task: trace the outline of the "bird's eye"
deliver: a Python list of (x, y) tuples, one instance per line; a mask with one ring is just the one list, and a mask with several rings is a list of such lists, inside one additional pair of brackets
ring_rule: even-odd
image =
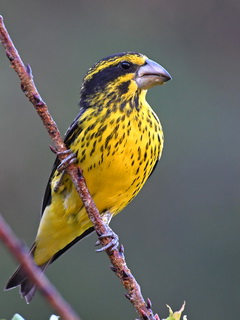
[(122, 61), (120, 64), (120, 67), (125, 70), (127, 70), (131, 68), (132, 64), (130, 62), (126, 61)]

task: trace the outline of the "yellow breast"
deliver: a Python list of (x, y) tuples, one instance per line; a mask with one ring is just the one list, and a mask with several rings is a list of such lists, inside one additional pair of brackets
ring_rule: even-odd
[(148, 104), (146, 104), (138, 109), (140, 110), (132, 109), (130, 105), (125, 106), (124, 110), (118, 109), (115, 112), (108, 109), (101, 111), (97, 117), (93, 110), (84, 120), (85, 125), (79, 137), (71, 147), (72, 151), (78, 154), (79, 164), (83, 171), (89, 189), (100, 212), (108, 210), (115, 214), (122, 210), (137, 194), (147, 179), (161, 154), (163, 145), (163, 132), (159, 121)]
[[(146, 102), (137, 109), (128, 104), (123, 109), (114, 107), (100, 110), (87, 109), (79, 120), (81, 130), (70, 146), (71, 150), (77, 155), (78, 163), (82, 170), (91, 194), (100, 212), (110, 211), (114, 215), (121, 211), (138, 193), (148, 178), (161, 155), (163, 144), (163, 134), (160, 121)], [(92, 226), (81, 201), (68, 175), (64, 175), (61, 185), (56, 193), (53, 188), (59, 180), (60, 176), (56, 171), (51, 183), (52, 193), (52, 200), (50, 205), (46, 207), (40, 225), (37, 238), (38, 244), (35, 254), (35, 260), (38, 265), (43, 263), (85, 231)], [(51, 242), (45, 235), (50, 236)]]

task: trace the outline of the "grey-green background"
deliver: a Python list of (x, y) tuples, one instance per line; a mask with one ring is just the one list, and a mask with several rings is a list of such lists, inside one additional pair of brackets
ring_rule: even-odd
[[(172, 75), (174, 80), (161, 87), (153, 88), (148, 95), (148, 100), (161, 119), (165, 134), (165, 146), (162, 159), (156, 170), (139, 195), (111, 224), (125, 246), (127, 262), (141, 285), (144, 296), (152, 299), (154, 309), (162, 318), (167, 316), (166, 304), (170, 304), (176, 311), (186, 299), (186, 313), (190, 319), (238, 319), (240, 312), (240, 199), (240, 126), (239, 86), (240, 64), (239, 60), (240, 40), (240, 0), (140, 0), (56, 1), (6, 0), (0, 2), (0, 13), (4, 16), (6, 25), (24, 61), (31, 64), (38, 88), (63, 134), (78, 111), (79, 88), (86, 70), (99, 59), (110, 54), (127, 50), (141, 52), (163, 65)], [(54, 158), (48, 147), (50, 140), (33, 108), (20, 91), (18, 78), (10, 68), (4, 50), (0, 47), (0, 198), (0, 210), (16, 234), (29, 246), (33, 240), (38, 226), (41, 201), (45, 186)], [(136, 315), (132, 307), (123, 295), (124, 290), (110, 270), (107, 255), (94, 253), (96, 235), (92, 235), (69, 251), (48, 269), (47, 275), (83, 319), (134, 319)], [(2, 292), (7, 279), (15, 269), (16, 263), (7, 250), (1, 244), (0, 263), (0, 318), (10, 319), (16, 311), (29, 320), (48, 319), (50, 314), (54, 312), (38, 293), (29, 306), (19, 296), (17, 290)]]

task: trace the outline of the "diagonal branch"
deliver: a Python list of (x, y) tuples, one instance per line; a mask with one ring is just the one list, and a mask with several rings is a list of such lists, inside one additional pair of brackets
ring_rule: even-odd
[(38, 267), (34, 264), (33, 260), (29, 255), (29, 251), (25, 247), (13, 233), (12, 231), (6, 223), (0, 214), (0, 238), (9, 250), (21, 264), (24, 268), (26, 272), (31, 279), (53, 307), (63, 319), (72, 320), (81, 320), (75, 313), (72, 308), (61, 296)]
[[(25, 66), (22, 61), (3, 23), (3, 19), (0, 15), (0, 39), (13, 68), (19, 76), (21, 83), (21, 87), (26, 96), (34, 106), (49, 134), (49, 135), (53, 142), (54, 148), (58, 154), (59, 159), (62, 161), (69, 155), (62, 152), (67, 150), (61, 137), (58, 129), (48, 110), (47, 106), (38, 92), (33, 80), (31, 69), (29, 65)], [(140, 287), (127, 266), (126, 263), (123, 252), (123, 246), (121, 246), (119, 250), (115, 249), (111, 251), (111, 249), (107, 249), (106, 252), (111, 262), (112, 266), (111, 268), (116, 274), (127, 291), (126, 297), (131, 301), (141, 319), (157, 320), (158, 316), (153, 314), (150, 301), (145, 302), (141, 293)], [(100, 243), (104, 246), (110, 242), (110, 239), (100, 237), (108, 232), (108, 226), (104, 224), (97, 208), (90, 194), (80, 168), (73, 163), (71, 163), (66, 169), (66, 171), (70, 176), (76, 189), (78, 192), (97, 234), (100, 238)]]

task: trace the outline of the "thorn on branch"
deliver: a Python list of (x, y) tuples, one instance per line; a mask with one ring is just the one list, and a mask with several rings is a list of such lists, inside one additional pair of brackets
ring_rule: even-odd
[(150, 299), (148, 297), (147, 300), (146, 307), (149, 309), (153, 308), (152, 307), (152, 303)]
[(57, 153), (57, 151), (55, 147), (51, 145), (49, 145), (50, 150), (55, 154)]
[(140, 309), (141, 317), (142, 315), (143, 320), (149, 320), (148, 314), (142, 309)]
[(30, 64), (26, 64), (26, 70), (30, 77), (33, 79), (32, 69), (31, 68)]
[(119, 248), (119, 252), (122, 257), (124, 257), (124, 246), (121, 244)]
[(110, 268), (115, 274), (117, 271), (116, 267), (115, 267), (111, 265), (110, 264)]

